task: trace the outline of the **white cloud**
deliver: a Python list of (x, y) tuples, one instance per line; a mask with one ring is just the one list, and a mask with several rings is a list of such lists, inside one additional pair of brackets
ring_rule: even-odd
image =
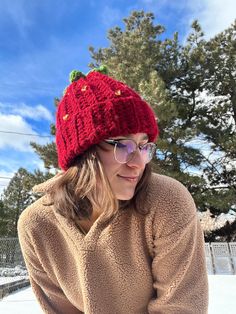
[[(35, 137), (38, 135), (32, 128), (22, 117), (18, 115), (10, 114), (9, 115), (0, 113), (0, 128), (2, 132), (0, 134), (0, 149), (7, 148), (12, 148), (16, 150), (25, 152), (29, 151), (31, 152), (33, 151), (30, 145), (30, 141), (34, 141), (37, 139), (37, 142), (41, 143), (45, 143), (45, 139)], [(32, 136), (19, 134), (3, 133), (6, 132), (14, 132), (21, 133), (32, 134)]]
[(53, 121), (53, 117), (49, 110), (45, 107), (41, 105), (37, 105), (36, 107), (31, 107), (23, 104), (21, 107), (15, 107), (13, 110), (13, 112), (20, 115), (24, 117), (30, 118), (36, 120), (45, 119), (43, 120)]
[(233, 23), (236, 17), (235, 13), (236, 11), (236, 4), (235, 0), (224, 0), (226, 1), (218, 0), (201, 0), (197, 1), (189, 0), (185, 0), (185, 9), (187, 9), (186, 18), (183, 17), (183, 24), (185, 24), (188, 29), (193, 20), (198, 20), (204, 32), (206, 40), (213, 37), (227, 28)]
[(198, 1), (198, 5), (196, 5), (196, 1), (189, 1), (189, 5), (192, 11), (192, 17), (198, 19), (205, 33), (207, 38), (210, 38), (219, 33), (227, 28), (232, 24), (236, 17), (236, 0), (204, 0)]
[(207, 39), (208, 39), (223, 31), (231, 25), (234, 21), (236, 17), (236, 0), (198, 0), (200, 1), (190, 0), (173, 1), (163, 0), (140, 0), (139, 3), (146, 10), (152, 11), (156, 14), (157, 18), (159, 17), (165, 20), (165, 26), (168, 27), (168, 23), (173, 22), (169, 19), (173, 19), (173, 13), (176, 12), (181, 21), (176, 20), (176, 30), (179, 30), (179, 28), (183, 27), (188, 34), (189, 28), (193, 20), (197, 19), (200, 23)]
[(8, 104), (0, 103), (0, 109), (2, 113), (9, 113), (19, 115), (22, 117), (29, 118), (33, 120), (42, 120), (40, 119), (47, 120), (51, 122), (54, 120), (54, 119), (51, 113), (47, 108), (42, 105), (33, 106), (29, 106), (23, 103), (19, 104)]

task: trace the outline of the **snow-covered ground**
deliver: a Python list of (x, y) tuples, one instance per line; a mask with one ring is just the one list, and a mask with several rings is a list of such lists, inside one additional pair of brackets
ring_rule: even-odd
[(236, 312), (236, 275), (210, 275), (208, 276), (209, 280), (209, 314), (235, 314)]
[(8, 296), (3, 298), (0, 302), (0, 313), (3, 314), (43, 314), (42, 310), (40, 308), (30, 287), (26, 288), (23, 288), (17, 292), (13, 293)]
[[(236, 314), (236, 275), (209, 275), (209, 284), (210, 288), (209, 295), (210, 299), (209, 306), (209, 314)], [(3, 299), (0, 303), (0, 314), (43, 314), (36, 300), (30, 287), (23, 289), (8, 296)]]

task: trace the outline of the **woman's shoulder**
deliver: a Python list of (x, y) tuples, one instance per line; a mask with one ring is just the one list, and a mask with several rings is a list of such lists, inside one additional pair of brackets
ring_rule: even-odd
[(195, 217), (196, 217), (196, 207), (193, 199), (190, 193), (184, 185), (175, 179), (170, 177), (153, 173), (151, 177), (147, 199), (150, 206), (150, 214), (153, 218), (153, 221), (157, 223), (160, 234), (162, 231), (167, 232), (173, 230), (185, 225)]
[(30, 205), (25, 209), (23, 211), (20, 215), (18, 222), (18, 232), (23, 232), (23, 230), (28, 230), (28, 232), (30, 232), (36, 229), (38, 230), (42, 230), (42, 232), (46, 224), (52, 224), (55, 219), (53, 211), (49, 201), (50, 201), (47, 195), (45, 195)]
[(187, 189), (182, 183), (177, 180), (173, 178), (168, 176), (162, 175), (156, 173), (152, 173), (149, 185), (149, 192), (154, 198), (157, 194), (159, 196), (171, 198), (172, 194), (176, 196), (177, 193), (181, 193), (181, 196), (185, 195), (189, 195), (189, 193)]
[(58, 174), (44, 182), (36, 185), (32, 188), (34, 193), (39, 193), (43, 196), (29, 206), (25, 209), (24, 209), (19, 218), (18, 223), (18, 230), (25, 229), (25, 225), (30, 230), (37, 228), (41, 229), (47, 224), (52, 224), (55, 220), (55, 215), (51, 204), (50, 194), (48, 193), (57, 180), (61, 177), (61, 173)]

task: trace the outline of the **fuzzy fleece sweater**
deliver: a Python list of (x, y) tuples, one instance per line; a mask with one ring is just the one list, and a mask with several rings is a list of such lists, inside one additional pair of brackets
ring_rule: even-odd
[(196, 210), (193, 200), (186, 188), (174, 179), (152, 173), (152, 179), (143, 205), (150, 210), (149, 214), (141, 215), (129, 210), (120, 210), (110, 221), (106, 221), (101, 214), (86, 235), (81, 233), (74, 222), (65, 218), (54, 210), (53, 206), (44, 206), (49, 201), (47, 192), (53, 183), (54, 178), (38, 186), (37, 191), (46, 192), (43, 197), (23, 211), (18, 222), (18, 230), (19, 238), (26, 265), (28, 269), (32, 288), (44, 312), (52, 314), (147, 314), (207, 314), (208, 302), (208, 287), (203, 234), (197, 217)]

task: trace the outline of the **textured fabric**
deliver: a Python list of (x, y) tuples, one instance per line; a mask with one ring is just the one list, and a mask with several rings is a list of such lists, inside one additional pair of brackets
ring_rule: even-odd
[[(102, 215), (96, 220), (87, 234), (83, 235), (72, 221), (68, 220), (54, 210), (53, 206), (44, 206), (49, 200), (47, 194), (28, 208), (21, 214), (18, 225), (19, 238), (26, 264), (28, 269), (33, 290), (39, 302), (45, 313), (56, 314), (74, 314), (78, 313), (99, 314), (206, 314), (208, 303), (208, 287), (204, 248), (203, 234), (196, 213), (194, 202), (188, 191), (176, 180), (163, 176), (153, 174), (148, 190), (144, 206), (151, 211), (146, 215), (140, 215), (128, 209), (119, 211), (117, 215), (108, 222), (104, 220)], [(41, 191), (47, 191), (53, 180), (40, 186)]]
[(105, 139), (113, 136), (126, 135), (134, 133), (146, 133), (149, 137), (149, 141), (154, 142), (158, 133), (157, 124), (154, 114), (151, 108), (139, 95), (126, 85), (106, 75), (94, 71), (89, 73), (86, 77), (82, 78), (77, 81), (70, 84), (58, 106), (56, 124), (56, 141), (58, 156), (58, 162), (61, 168), (65, 170), (69, 168), (74, 159), (93, 145), (98, 143)]

